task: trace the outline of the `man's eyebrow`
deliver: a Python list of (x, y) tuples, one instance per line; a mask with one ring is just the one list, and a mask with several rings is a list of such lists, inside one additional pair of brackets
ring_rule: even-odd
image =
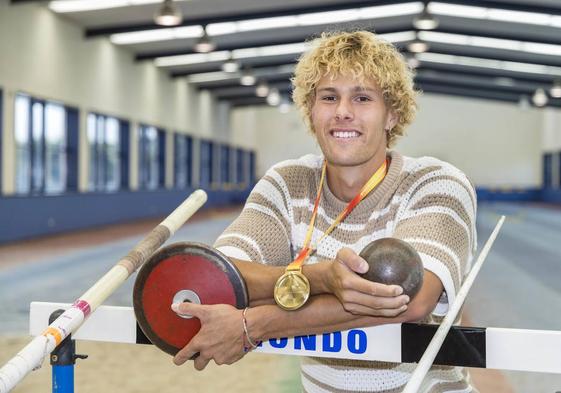
[(362, 86), (356, 86), (352, 89), (355, 91), (363, 91), (376, 92), (376, 89), (370, 87)]
[[(372, 92), (376, 92), (376, 89), (370, 87), (362, 86), (356, 86), (352, 88), (352, 91), (357, 92), (366, 92), (364, 91)], [(325, 86), (327, 87), (318, 87), (317, 90), (318, 92), (322, 91), (333, 92), (337, 92), (337, 88), (331, 87)]]

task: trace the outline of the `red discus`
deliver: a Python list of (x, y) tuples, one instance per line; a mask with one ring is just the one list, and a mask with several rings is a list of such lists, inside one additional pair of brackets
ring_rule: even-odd
[(188, 302), (203, 304), (229, 304), (239, 309), (245, 308), (249, 304), (247, 291), (244, 280), (237, 268), (219, 251), (203, 244), (190, 242), (180, 242), (165, 247), (156, 252), (140, 269), (134, 285), (133, 300), (135, 315), (140, 327), (148, 339), (161, 350), (174, 355), (196, 335), (200, 328), (200, 323), (197, 318), (180, 316), (170, 309), (171, 303)]

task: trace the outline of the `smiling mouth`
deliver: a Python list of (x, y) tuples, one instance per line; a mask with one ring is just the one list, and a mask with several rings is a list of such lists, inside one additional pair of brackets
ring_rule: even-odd
[(357, 138), (362, 134), (355, 130), (330, 130), (330, 135), (338, 139), (346, 139)]

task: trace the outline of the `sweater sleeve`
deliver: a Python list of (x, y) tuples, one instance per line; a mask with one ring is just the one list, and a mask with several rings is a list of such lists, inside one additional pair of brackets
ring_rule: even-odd
[(437, 317), (445, 315), (453, 302), (465, 275), (469, 270), (471, 261), (476, 248), (476, 231), (475, 227), (476, 207), (476, 198), (474, 189), (471, 183), (463, 173), (450, 165), (445, 165), (422, 177), (411, 188), (405, 208), (401, 213), (395, 228), (394, 236), (408, 242), (417, 250), (423, 262), (424, 268), (434, 273), (442, 281), (444, 292), (432, 314)]
[(290, 224), (292, 212), (289, 203), (290, 198), (284, 181), (275, 168), (271, 168), (253, 189), (241, 213), (216, 241), (214, 246), (229, 257), (273, 265), (287, 265), (291, 260), (290, 234), (291, 228)]

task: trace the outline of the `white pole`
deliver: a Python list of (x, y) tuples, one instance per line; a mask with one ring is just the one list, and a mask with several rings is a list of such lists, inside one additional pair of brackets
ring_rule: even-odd
[(402, 393), (417, 393), (425, 376), (429, 370), (453, 323), (457, 316), (474, 281), (506, 217), (502, 215), (497, 224), (483, 248), (477, 260), (460, 289), (455, 300), (436, 332), (419, 362), (409, 381), (405, 387)]
[(123, 258), (100, 279), (65, 312), (46, 328), (44, 332), (36, 337), (0, 369), (0, 393), (6, 393), (10, 391), (31, 371), (40, 368), (45, 357), (56, 348), (59, 343), (78, 329), (91, 313), (106, 299), (172, 235), (188, 219), (207, 201), (207, 194), (201, 190), (196, 190), (178, 207), (143, 239)]

